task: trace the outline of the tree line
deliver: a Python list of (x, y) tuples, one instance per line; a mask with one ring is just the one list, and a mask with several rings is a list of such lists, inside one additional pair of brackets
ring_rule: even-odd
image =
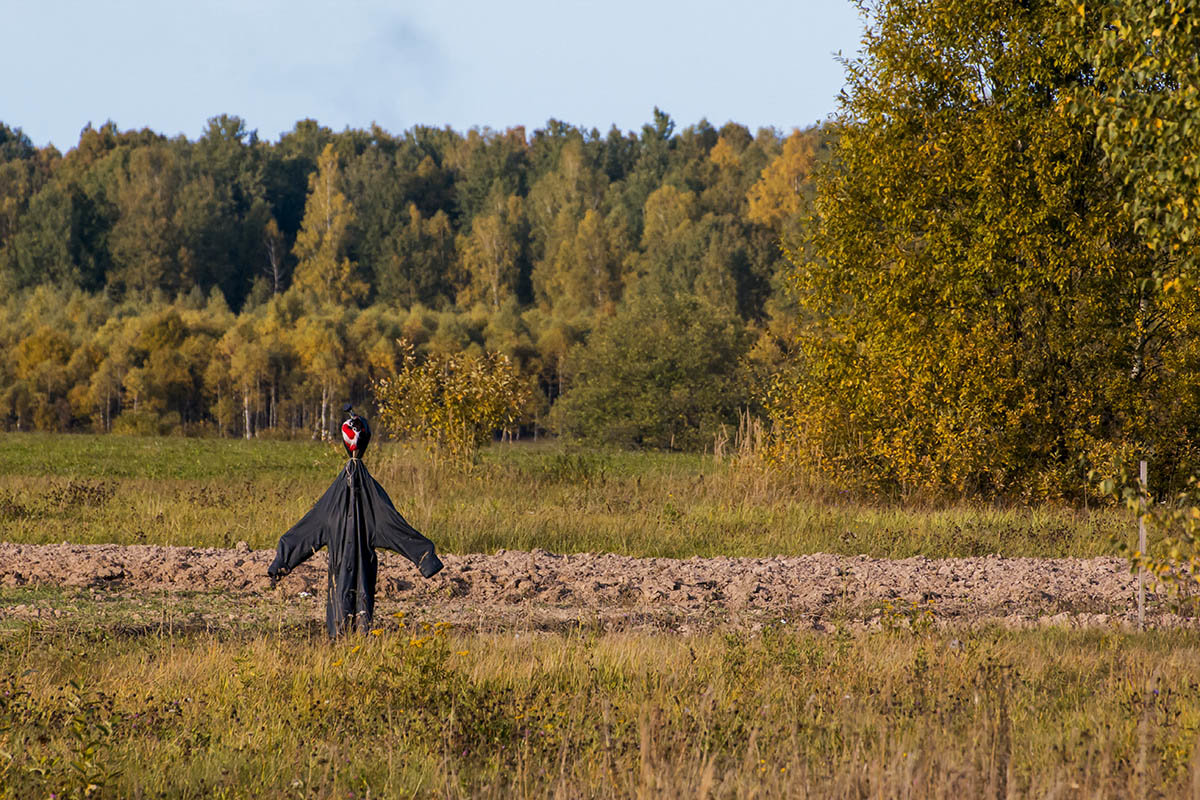
[(700, 123), (679, 131), (660, 110), (638, 133), (584, 131), (555, 121), (532, 133), (415, 128), (396, 137), (379, 130), (332, 133), (307, 120), (273, 144), (260, 141), (237, 118), (217, 117), (197, 142), (90, 127), (68, 155), (32, 147), (19, 131), (0, 127), (0, 277), (7, 292), (0, 321), (0, 422), (10, 428), (196, 428), (238, 435), (323, 428), (332, 398), (362, 391), (372, 378), (397, 369), (400, 338), (426, 354), (489, 350), (510, 355), (531, 387), (528, 421), (588, 440), (696, 448), (747, 405), (770, 419), (770, 463), (842, 489), (899, 497), (1076, 498), (1095, 482), (1088, 475), (1152, 459), (1157, 489), (1182, 488), (1200, 458), (1200, 1), (887, 0), (864, 8), (863, 50), (848, 61), (839, 112), (827, 125), (789, 135)]
[[(370, 382), (397, 369), (403, 339), (425, 355), (487, 350), (512, 357), (532, 388), (526, 423), (627, 443), (693, 446), (753, 396), (746, 356), (758, 341), (768, 361), (784, 301), (779, 295), (780, 237), (794, 227), (810, 174), (828, 143), (821, 128), (784, 134), (729, 123), (718, 129), (703, 121), (681, 130), (658, 109), (640, 132), (588, 131), (554, 120), (534, 132), (415, 127), (396, 136), (379, 128), (334, 132), (306, 119), (272, 143), (261, 139), (239, 117), (215, 116), (197, 140), (89, 124), (69, 152), (35, 147), (19, 129), (0, 124), (0, 374), (0, 425), (9, 430), (187, 431), (246, 436), (328, 430), (335, 398), (363, 397)], [(693, 360), (670, 381), (652, 368), (611, 378), (628, 364), (612, 334), (642, 340), (642, 322), (661, 312), (662, 335), (641, 343), (648, 364)], [(580, 377), (579, 399), (550, 413), (575, 376)]]

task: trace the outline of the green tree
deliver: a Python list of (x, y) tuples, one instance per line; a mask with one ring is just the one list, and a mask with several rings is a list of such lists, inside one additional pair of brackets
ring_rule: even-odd
[(635, 293), (669, 296), (675, 295), (702, 296), (709, 304), (737, 310), (738, 291), (732, 268), (733, 252), (726, 242), (727, 237), (737, 231), (709, 213), (701, 215), (695, 194), (664, 184), (646, 199), (641, 251), (628, 257), (629, 281)]
[(94, 266), (84, 245), (84, 217), (87, 201), (77, 189), (54, 181), (33, 197), (29, 211), (12, 243), (18, 286), (34, 286), (44, 282), (67, 286), (85, 286), (90, 289), (100, 288), (102, 277), (95, 274)]
[[(1147, 442), (1150, 420), (1195, 402), (1182, 402), (1197, 373), (1175, 349), (1195, 323), (1187, 303), (1165, 306), (1143, 292), (1159, 264), (1138, 239), (1094, 141), (1091, 122), (1069, 111), (1069, 99), (1091, 76), (1055, 4), (963, 1), (932, 5), (914, 0), (892, 0), (873, 8), (863, 58), (850, 63), (831, 164), (819, 171), (810, 250), (794, 251), (792, 281), (802, 326), (791, 365), (770, 396), (781, 439), (778, 457), (816, 470), (833, 480), (898, 493), (1063, 494), (1083, 485), (1078, 459), (1106, 460), (1122, 442)], [(1175, 430), (1157, 442), (1164, 460), (1180, 453)]]
[(159, 288), (173, 293), (184, 287), (179, 259), (180, 243), (175, 221), (176, 204), (179, 190), (185, 180), (184, 172), (174, 151), (165, 144), (159, 143), (134, 149), (129, 156), (128, 167), (118, 175), (115, 188), (118, 216), (108, 239), (115, 266), (109, 278), (120, 290), (143, 294)]
[(494, 211), (496, 197), (523, 196), (527, 193), (526, 178), (528, 151), (524, 127), (514, 127), (502, 133), (488, 129), (471, 129), (447, 155), (449, 164), (458, 174), (454, 189), (459, 222), (464, 225), (471, 223), (476, 215)]
[(504, 197), (497, 195), (492, 201), (488, 212), (475, 216), (469, 234), (460, 237), (457, 247), (469, 281), (458, 294), (458, 302), (463, 305), (479, 302), (485, 303), (494, 310), (499, 309), (503, 301), (517, 291), (522, 242), (523, 206), (520, 198), (514, 194)]
[(347, 257), (351, 227), (355, 219), (353, 209), (341, 189), (341, 170), (332, 144), (326, 144), (318, 160), (317, 170), (309, 177), (309, 193), (302, 225), (295, 244), (295, 252), (298, 262), (295, 271), (294, 286), (313, 292), (321, 303), (355, 304), (366, 296), (367, 287), (358, 276), (357, 265)]
[(424, 217), (416, 203), (408, 203), (406, 218), (385, 238), (375, 269), (377, 299), (397, 303), (406, 307), (419, 303), (444, 306), (454, 294), (455, 274), (457, 268), (454, 232), (447, 213), (439, 210), (431, 218)]
[[(620, 296), (621, 253), (613, 250), (623, 245), (610, 230), (602, 206), (609, 180), (595, 162), (595, 155), (580, 131), (564, 127), (555, 137), (538, 137), (539, 148), (553, 150), (544, 158), (553, 160), (553, 168), (540, 177), (530, 191), (527, 203), (534, 257), (532, 280), (534, 296), (542, 306), (551, 308), (558, 317), (571, 318), (611, 304)], [(556, 147), (542, 143), (554, 139)]]
[(202, 251), (205, 268), (198, 281), (205, 291), (216, 285), (233, 304), (239, 307), (257, 272), (252, 266), (260, 262), (262, 231), (272, 213), (266, 198), (266, 149), (260, 145), (255, 131), (248, 130), (244, 119), (231, 115), (219, 115), (209, 119), (204, 132), (190, 150), (189, 158), (193, 180), (211, 180), (213, 196), (218, 208), (204, 219), (202, 242), (192, 246)]
[(748, 401), (750, 393), (741, 364), (749, 340), (744, 324), (724, 306), (714, 306), (691, 296), (641, 295), (599, 326), (584, 345), (570, 351), (567, 363), (567, 389), (552, 409), (554, 424), (565, 433), (587, 440), (667, 448), (696, 448), (702, 446), (721, 424), (736, 420), (737, 409)]
[(670, 165), (670, 158), (676, 141), (673, 137), (675, 123), (667, 113), (655, 107), (653, 123), (644, 125), (640, 135), (635, 142), (622, 141), (614, 138), (611, 132), (608, 142), (610, 156), (617, 160), (624, 162), (620, 168), (623, 174), (620, 184), (614, 188), (610, 202), (614, 211), (623, 215), (625, 227), (630, 230), (635, 242), (642, 232), (642, 213), (649, 196), (662, 185)]
[(1060, 0), (1059, 8), (1080, 51), (1089, 61), (1094, 72), (1092, 79), (1080, 86), (1073, 99), (1076, 110), (1095, 119), (1097, 139), (1113, 172), (1125, 188), (1125, 210), (1148, 245), (1180, 261), (1189, 272), (1195, 273), (1200, 245), (1200, 62), (1196, 55), (1200, 32), (1200, 2), (1189, 0), (1167, 2), (1115, 0), (1077, 4)]
[(17, 274), (20, 270), (17, 264), (20, 246), (15, 240), (24, 227), (40, 217), (28, 215), (30, 203), (50, 178), (59, 160), (58, 152), (51, 147), (39, 152), (20, 128), (14, 129), (0, 122), (0, 286), (7, 282), (10, 286), (29, 285), (38, 281), (29, 281), (28, 276)]

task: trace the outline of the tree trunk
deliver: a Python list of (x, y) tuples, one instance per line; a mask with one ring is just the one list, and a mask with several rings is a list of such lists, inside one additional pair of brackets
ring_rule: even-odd
[(1148, 303), (1144, 291), (1143, 291), (1139, 300), (1139, 306), (1136, 321), (1138, 328), (1137, 340), (1134, 349), (1134, 358), (1130, 373), (1130, 379), (1136, 381), (1141, 377), (1144, 365), (1144, 351), (1146, 344), (1145, 328)]
[(272, 270), (272, 295), (278, 295), (281, 291), (281, 267), (282, 255), (274, 240), (268, 238), (267, 243), (267, 248), (269, 260)]
[(252, 437), (249, 403), (249, 392), (244, 390), (243, 395), (244, 431), (244, 437), (248, 440)]
[(320, 438), (323, 442), (328, 436), (327, 429), (328, 431), (327, 413), (329, 394), (328, 386), (323, 384), (322, 389), (322, 393), (320, 419)]

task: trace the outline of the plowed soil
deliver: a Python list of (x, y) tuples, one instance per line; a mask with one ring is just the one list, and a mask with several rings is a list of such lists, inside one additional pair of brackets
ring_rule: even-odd
[[(1113, 558), (1047, 559), (990, 557), (935, 560), (923, 558), (892, 560), (819, 554), (765, 559), (697, 558), (682, 560), (590, 554), (559, 555), (543, 551), (442, 556), (447, 568), (427, 581), (403, 558), (380, 550), (379, 616), (398, 611), (482, 629), (553, 629), (572, 623), (610, 629), (698, 630), (728, 627), (754, 629), (768, 623), (822, 629), (835, 625), (1000, 625), (1129, 626), (1136, 620), (1137, 581), (1124, 560)], [(322, 619), (326, 561), (320, 552), (273, 588), (265, 574), (274, 552), (240, 546), (234, 549), (101, 545), (32, 545), (0, 543), (0, 587), (18, 587), (42, 584), (92, 589), (125, 597), (171, 593), (216, 593), (249, 608), (266, 603), (290, 609), (289, 617)], [(1153, 626), (1192, 625), (1151, 594), (1146, 620)], [(31, 613), (31, 606), (0, 606), (0, 616)]]

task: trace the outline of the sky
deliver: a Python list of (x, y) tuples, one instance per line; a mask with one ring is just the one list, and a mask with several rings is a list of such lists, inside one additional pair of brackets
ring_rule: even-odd
[(310, 0), (0, 0), (4, 46), (0, 48), (0, 121), (23, 130), (38, 147), (51, 143), (64, 152), (76, 144), (81, 128), (113, 120), (121, 130), (148, 127), (160, 133), (197, 138), (209, 117), (225, 113), (239, 116), (263, 138), (273, 140), (306, 117), (336, 130), (378, 125), (396, 134), (415, 125), (506, 128), (522, 124), (531, 132), (553, 118), (586, 128), (640, 130), (658, 106), (683, 128), (704, 118), (718, 127), (728, 121), (784, 131), (817, 123), (833, 113), (844, 76), (837, 54), (855, 55), (863, 28), (855, 7), (846, 0), (751, 0), (746, 4), (697, 0), (527, 0), (523, 3), (356, 0), (335, 3)]

